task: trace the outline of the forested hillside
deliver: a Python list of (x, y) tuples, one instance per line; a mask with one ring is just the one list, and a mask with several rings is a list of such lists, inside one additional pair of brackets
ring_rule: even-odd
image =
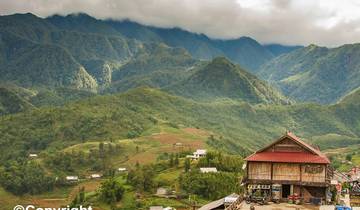
[(288, 54), (281, 55), (263, 66), (259, 73), (260, 77), (268, 81), (275, 83), (283, 92), (287, 96), (292, 97), (302, 102), (311, 101), (325, 104), (337, 102), (341, 98), (353, 90), (359, 87), (360, 83), (360, 65), (359, 61), (360, 51), (360, 44), (350, 44), (335, 48), (328, 48), (311, 45), (307, 47), (293, 51)]

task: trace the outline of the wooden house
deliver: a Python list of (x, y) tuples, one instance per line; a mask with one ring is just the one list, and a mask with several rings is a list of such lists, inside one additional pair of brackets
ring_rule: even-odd
[(329, 168), (330, 161), (325, 155), (318, 150), (300, 139), (290, 132), (286, 132), (286, 134), (271, 144), (257, 151), (246, 158), (246, 176), (244, 180), (249, 193), (256, 191), (260, 191), (264, 194), (273, 199), (278, 200), (286, 199), (290, 196), (297, 195), (306, 202), (313, 200), (320, 200), (325, 201), (328, 187), (329, 187), (332, 174)]

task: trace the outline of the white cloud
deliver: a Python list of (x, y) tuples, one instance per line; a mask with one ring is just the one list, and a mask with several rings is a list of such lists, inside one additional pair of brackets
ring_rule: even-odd
[(261, 42), (266, 43), (301, 44), (306, 45), (312, 43), (329, 46), (335, 46), (347, 43), (360, 42), (360, 2), (356, 0), (241, 0), (61, 0), (0, 0), (0, 14), (6, 14), (30, 12), (43, 17), (57, 13), (66, 14), (77, 12), (84, 12), (99, 18), (108, 18), (121, 19), (128, 18), (145, 24), (166, 27), (178, 26), (194, 32), (203, 33), (215, 38), (236, 38), (242, 36), (250, 36)]

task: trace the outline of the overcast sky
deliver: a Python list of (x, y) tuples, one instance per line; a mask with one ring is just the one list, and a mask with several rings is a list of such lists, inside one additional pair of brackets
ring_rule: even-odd
[(65, 15), (76, 12), (83, 12), (101, 19), (107, 18), (120, 19), (127, 18), (145, 24), (164, 27), (180, 27), (193, 32), (203, 33), (214, 38), (236, 38), (242, 36), (249, 36), (263, 43), (274, 43), (307, 45), (312, 43), (324, 46), (336, 46), (348, 43), (360, 42), (360, 0), (354, 0), (0, 0), (0, 14), (4, 15), (9, 14), (30, 12), (42, 17), (48, 16), (56, 13)]

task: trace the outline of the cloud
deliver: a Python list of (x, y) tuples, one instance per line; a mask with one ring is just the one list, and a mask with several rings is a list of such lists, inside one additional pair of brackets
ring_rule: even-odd
[(211, 37), (224, 39), (235, 38), (242, 36), (249, 36), (263, 43), (301, 44), (306, 45), (313, 43), (326, 46), (336, 46), (348, 43), (360, 42), (360, 3), (355, 0), (255, 0), (138, 0), (22, 0), (0, 0), (0, 14), (7, 14), (31, 12), (39, 16), (45, 17), (54, 14), (67, 14), (77, 12), (84, 12), (101, 19), (111, 18), (116, 19), (123, 19), (127, 18), (144, 24), (162, 27), (180, 27), (194, 32), (206, 34)]

